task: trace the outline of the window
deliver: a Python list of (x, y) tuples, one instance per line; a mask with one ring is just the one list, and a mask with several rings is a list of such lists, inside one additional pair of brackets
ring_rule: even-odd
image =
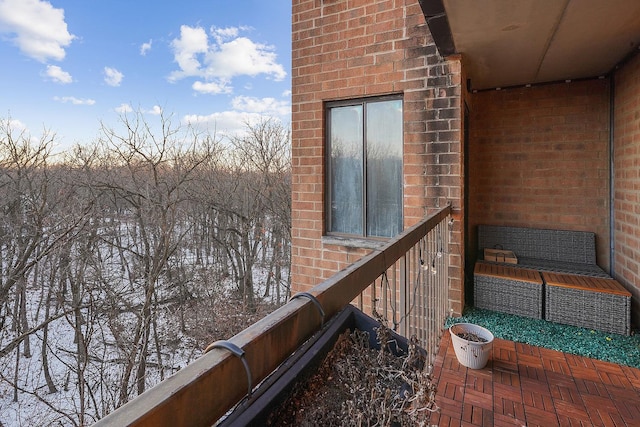
[(327, 190), (327, 232), (331, 234), (341, 234), (362, 237), (391, 237), (402, 231), (402, 187), (403, 107), (401, 96), (336, 102), (327, 104)]

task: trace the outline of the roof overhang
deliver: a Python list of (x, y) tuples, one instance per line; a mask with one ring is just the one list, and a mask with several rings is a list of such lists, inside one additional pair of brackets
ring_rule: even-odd
[(467, 74), (473, 89), (483, 89), (596, 77), (608, 74), (618, 63), (637, 50), (640, 43), (640, 0), (419, 0), (436, 45), (443, 56), (459, 53), (463, 55)]

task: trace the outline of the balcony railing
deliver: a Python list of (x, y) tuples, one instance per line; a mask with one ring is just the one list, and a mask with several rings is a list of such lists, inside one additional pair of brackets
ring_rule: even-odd
[(311, 298), (295, 298), (272, 313), (210, 351), (177, 373), (121, 407), (98, 422), (95, 426), (211, 426), (246, 395), (253, 385), (258, 384), (320, 328), (324, 320), (330, 318), (353, 301), (366, 311), (374, 309), (391, 323), (400, 334), (407, 336), (416, 335), (429, 354), (435, 355), (446, 317), (449, 313), (449, 245), (452, 220), (450, 205), (403, 232), (380, 249), (374, 251), (310, 290)]
[(451, 223), (448, 213), (414, 244), (370, 286), (358, 298), (359, 309), (370, 312), (363, 303), (370, 294), (370, 305), (401, 335), (408, 337), (415, 335), (428, 354), (435, 356), (440, 339), (442, 329), (446, 319), (450, 312), (448, 295), (449, 285), (449, 277), (448, 273), (449, 261), (448, 253)]

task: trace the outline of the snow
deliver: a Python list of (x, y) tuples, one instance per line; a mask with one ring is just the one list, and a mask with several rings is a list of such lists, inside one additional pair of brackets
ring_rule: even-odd
[[(86, 322), (81, 326), (89, 351), (87, 364), (78, 366), (77, 345), (74, 341), (73, 312), (49, 323), (48, 354), (51, 375), (57, 389), (56, 393), (49, 393), (42, 365), (42, 347), (44, 331), (40, 330), (30, 336), (31, 357), (24, 357), (21, 344), (19, 356), (15, 349), (5, 357), (0, 357), (0, 426), (7, 427), (30, 426), (69, 426), (90, 425), (115, 408), (118, 403), (126, 353), (117, 345), (118, 339), (113, 332), (121, 334), (120, 340), (127, 343), (132, 342), (137, 316), (133, 313), (125, 311), (110, 319), (102, 309), (113, 295), (118, 295), (124, 303), (131, 305), (140, 304), (143, 299), (141, 292), (135, 292), (135, 286), (120, 276), (113, 276), (111, 283), (113, 287), (110, 292), (92, 290), (85, 293), (85, 302), (94, 299), (93, 304), (81, 311)], [(158, 367), (158, 360), (152, 334), (149, 346), (147, 374), (145, 378), (147, 389), (181, 369), (200, 356), (205, 346), (194, 337), (181, 332), (179, 308), (170, 304), (160, 305), (157, 315), (158, 335), (162, 341), (161, 350), (162, 373)], [(27, 292), (27, 310), (29, 327), (36, 325), (44, 319), (43, 289), (29, 288)], [(257, 268), (254, 277), (257, 296), (264, 294), (264, 284), (269, 273), (266, 269)], [(0, 350), (4, 347), (16, 334), (6, 327), (0, 333)], [(77, 372), (79, 367), (86, 382), (85, 397), (81, 398)], [(219, 287), (230, 288), (230, 281), (204, 291), (205, 295), (221, 291)], [(51, 302), (51, 314), (70, 308), (67, 303), (55, 309), (56, 302)], [(130, 382), (131, 397), (135, 397), (135, 367)], [(168, 296), (172, 293), (170, 286), (162, 286), (159, 295)], [(13, 379), (17, 378), (18, 398), (15, 402)]]

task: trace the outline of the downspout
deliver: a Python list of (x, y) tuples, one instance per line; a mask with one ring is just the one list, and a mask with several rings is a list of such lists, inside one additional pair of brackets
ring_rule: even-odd
[(610, 76), (610, 94), (609, 98), (610, 103), (609, 120), (609, 139), (608, 143), (609, 159), (609, 199), (610, 203), (609, 212), (610, 217), (609, 222), (610, 233), (609, 264), (610, 276), (616, 278), (615, 269), (615, 217), (614, 204), (615, 200), (614, 169), (614, 124), (615, 114), (614, 110), (615, 102), (615, 69)]

